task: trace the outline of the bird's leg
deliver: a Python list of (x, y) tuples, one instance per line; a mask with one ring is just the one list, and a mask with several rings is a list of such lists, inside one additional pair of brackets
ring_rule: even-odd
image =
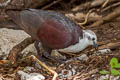
[(45, 57), (53, 61), (56, 61), (60, 63), (64, 63), (65, 62), (61, 59), (59, 59), (53, 56), (51, 56), (49, 52), (45, 51), (43, 54)]
[(52, 50), (48, 48), (44, 47), (45, 51), (43, 54), (45, 57), (53, 61), (56, 61), (60, 63), (64, 63), (64, 60), (63, 59), (59, 59), (55, 57), (50, 55)]
[(37, 51), (38, 54), (40, 51), (39, 45), (39, 41), (37, 39), (34, 43), (34, 45)]
[(37, 56), (39, 60), (43, 61), (44, 63), (44, 59), (42, 58), (42, 54), (40, 52), (39, 41), (37, 39), (34, 43), (34, 45), (37, 51), (37, 55), (39, 56)]
[(56, 80), (56, 79), (58, 76), (57, 72), (56, 72), (49, 67), (45, 64), (42, 62), (37, 58), (33, 55), (29, 56), (29, 58), (30, 58), (37, 62), (43, 67), (53, 74), (54, 75), (52, 79), (52, 80)]
[(27, 38), (22, 41), (22, 42), (16, 45), (11, 49), (9, 53), (8, 58), (12, 64), (16, 63), (17, 59), (18, 55), (19, 56), (21, 52), (22, 51), (28, 46), (33, 43), (34, 43), (35, 40), (34, 40), (30, 37)]
[[(57, 58), (50, 55), (50, 54), (52, 50), (44, 46), (42, 47), (46, 50), (42, 53), (44, 54), (40, 53), (39, 42), (40, 41), (35, 41), (34, 45), (37, 51), (38, 57), (41, 61), (45, 62), (46, 60), (43, 59), (47, 58), (53, 61), (58, 61), (59, 63), (63, 63), (63, 60), (61, 59), (57, 59)], [(44, 57), (46, 58), (43, 58)]]

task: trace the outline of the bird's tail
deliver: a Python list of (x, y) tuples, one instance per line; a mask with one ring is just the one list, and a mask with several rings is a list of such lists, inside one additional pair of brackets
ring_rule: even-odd
[(8, 9), (5, 11), (6, 13), (13, 21), (18, 22), (19, 22), (20, 18), (20, 11), (22, 10), (14, 9)]

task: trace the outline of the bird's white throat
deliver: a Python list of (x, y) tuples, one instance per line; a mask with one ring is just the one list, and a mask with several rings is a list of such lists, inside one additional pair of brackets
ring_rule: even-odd
[(83, 39), (80, 39), (79, 37), (79, 42), (74, 45), (72, 45), (68, 47), (63, 49), (59, 49), (58, 51), (68, 53), (76, 53), (81, 51), (87, 47), (89, 46), (89, 42), (84, 36)]

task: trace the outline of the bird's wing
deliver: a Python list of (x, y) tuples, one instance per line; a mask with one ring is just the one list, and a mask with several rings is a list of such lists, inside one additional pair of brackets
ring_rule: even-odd
[(71, 42), (73, 37), (72, 36), (70, 32), (69, 33), (68, 29), (65, 28), (64, 25), (61, 24), (57, 22), (49, 20), (45, 20), (47, 21), (42, 25), (43, 26), (39, 28), (41, 29), (39, 29), (37, 34), (39, 38), (42, 42), (43, 44), (48, 46), (49, 47), (53, 49), (58, 49), (56, 48), (60, 49), (58, 48), (64, 48), (70, 45), (72, 42)]
[(19, 11), (17, 10), (8, 10), (7, 13), (10, 18), (12, 18), (13, 21), (18, 25), (19, 25), (20, 29), (21, 28), (30, 35), (34, 38), (37, 39), (37, 36), (36, 36), (38, 28), (39, 28), (42, 23), (42, 19), (44, 18), (42, 18), (34, 12), (32, 12), (28, 10)]
[[(42, 40), (45, 41), (47, 41), (43, 43), (46, 43), (51, 44), (53, 48), (55, 48), (53, 47), (58, 48), (69, 47), (67, 46), (72, 45), (78, 42), (80, 37), (81, 39), (83, 35), (81, 34), (83, 33), (81, 28), (76, 25), (73, 21), (66, 17), (62, 14), (56, 12), (50, 11), (38, 10), (34, 9), (30, 9), (30, 11), (36, 12), (36, 14), (40, 15), (38, 16), (43, 16), (45, 21), (45, 24), (44, 25), (48, 26), (45, 30), (45, 26), (43, 31), (43, 29), (41, 29), (41, 32), (47, 32), (46, 36), (50, 37), (48, 39), (47, 37)], [(55, 47), (56, 46), (58, 46), (59, 44), (59, 47)], [(57, 45), (52, 45), (55, 44)], [(56, 38), (55, 36), (56, 34)], [(40, 33), (39, 34), (40, 36)]]
[(29, 34), (33, 37), (38, 39), (39, 38), (42, 43), (51, 48), (56, 48), (54, 49), (59, 48), (57, 49), (61, 48), (64, 48), (76, 43), (77, 42), (79, 41), (79, 36), (80, 34), (76, 31), (79, 31), (76, 26), (71, 20), (60, 14), (53, 12), (37, 10), (33, 9), (33, 10), (14, 11), (9, 11), (7, 12), (9, 16), (13, 19), (13, 21), (17, 24)]

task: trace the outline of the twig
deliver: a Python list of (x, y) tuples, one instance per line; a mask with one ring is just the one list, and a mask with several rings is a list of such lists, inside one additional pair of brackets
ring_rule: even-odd
[(89, 5), (90, 7), (90, 2), (86, 2), (86, 3), (81, 4), (73, 8), (72, 7), (72, 11), (78, 11), (83, 10), (88, 8)]
[[(98, 50), (105, 49), (115, 49), (119, 47), (120, 47), (120, 42), (112, 42), (114, 43), (109, 43), (102, 45), (98, 47)], [(95, 50), (93, 49), (90, 50), (91, 52)], [(88, 53), (88, 51), (87, 51), (84, 53)]]
[(43, 67), (53, 74), (54, 75), (52, 79), (52, 80), (56, 80), (56, 79), (58, 76), (57, 72), (56, 72), (49, 67), (38, 59), (33, 55), (32, 55), (27, 58), (32, 58), (33, 60), (37, 62)]
[(13, 65), (16, 61), (16, 58), (19, 53), (29, 45), (33, 43), (35, 40), (33, 40), (33, 39), (29, 37), (30, 38), (27, 38), (23, 41), (17, 45), (12, 48), (12, 51), (11, 49), (8, 57), (8, 58)]
[(118, 3), (114, 3), (114, 4), (107, 7), (101, 10), (101, 13), (105, 12), (107, 10), (120, 5), (120, 2), (116, 2)]
[[(87, 20), (87, 23), (89, 23), (89, 22), (94, 22), (97, 21), (103, 17), (102, 16), (95, 13), (95, 12), (90, 13), (90, 14), (88, 13), (88, 14), (85, 14), (81, 12), (72, 13), (72, 12), (66, 13), (65, 16), (66, 16), (78, 22), (77, 23), (83, 22), (82, 21), (86, 22), (86, 20)], [(86, 18), (87, 17), (87, 15), (89, 15), (88, 18)], [(85, 21), (83, 20), (86, 19)], [(88, 19), (88, 20), (87, 19)]]
[(101, 5), (106, 1), (104, 0), (95, 0), (91, 2), (91, 1), (86, 2), (77, 6), (72, 9), (72, 11), (79, 11), (84, 10), (90, 8), (88, 9), (93, 8)]
[(9, 60), (0, 60), (0, 65), (9, 63)]
[(42, 10), (44, 10), (50, 7), (55, 4), (56, 4), (61, 1), (63, 0), (57, 0), (55, 1), (54, 1), (50, 4), (42, 8)]
[(110, 80), (111, 76), (111, 72), (108, 77), (108, 80)]
[(79, 75), (74, 75), (76, 76), (72, 79), (75, 80), (79, 80), (77, 79), (82, 80), (87, 80), (89, 76), (90, 75), (95, 73), (98, 72), (98, 69), (93, 69), (93, 70), (83, 74)]
[[(115, 49), (119, 47), (120, 47), (120, 42), (119, 41), (111, 43), (109, 42), (111, 41), (108, 41), (104, 42), (98, 42), (99, 48), (98, 46), (98, 50), (107, 49)], [(90, 52), (94, 52), (95, 50), (96, 49), (93, 49), (89, 50), (85, 50), (84, 53), (86, 54)]]
[(19, 26), (12, 21), (8, 20), (8, 22), (6, 19), (5, 21), (1, 21), (0, 24), (0, 28), (5, 28), (18, 30), (22, 30)]
[(113, 11), (113, 12), (99, 20), (93, 23), (92, 25), (88, 26), (87, 27), (87, 28), (91, 28), (102, 25), (103, 24), (112, 20), (118, 17), (119, 15), (120, 17), (120, 7), (119, 7), (117, 8)]
[(80, 25), (81, 25), (81, 26), (86, 24), (88, 20), (88, 18), (90, 14), (93, 10), (94, 9), (90, 10), (87, 14), (85, 18), (85, 21), (81, 23), (77, 23)]
[[(95, 0), (93, 1), (89, 1), (88, 3), (88, 1), (73, 8), (72, 11), (82, 11), (87, 9), (88, 10), (92, 8), (94, 8), (98, 6), (100, 6), (105, 3), (106, 0)], [(108, 0), (110, 1), (106, 3), (109, 5), (110, 4), (119, 2), (119, 0)]]
[(106, 0), (102, 6), (103, 9), (107, 4), (109, 1), (110, 0)]
[(114, 49), (120, 47), (120, 42), (113, 42), (115, 43), (110, 43), (100, 46), (99, 49), (103, 49), (107, 48), (110, 49)]
[(100, 6), (106, 1), (104, 0), (93, 0), (95, 1), (91, 2), (90, 8), (94, 8), (95, 7)]

